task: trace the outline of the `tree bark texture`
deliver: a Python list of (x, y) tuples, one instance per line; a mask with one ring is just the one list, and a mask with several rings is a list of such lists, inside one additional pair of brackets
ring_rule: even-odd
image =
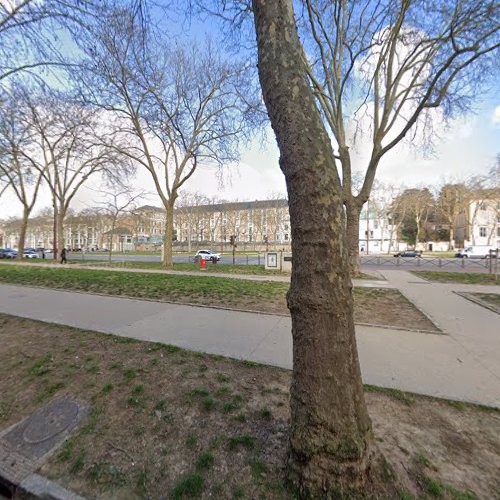
[(174, 223), (174, 219), (173, 214), (174, 210), (174, 206), (173, 204), (166, 207), (166, 216), (165, 229), (164, 240), (163, 267), (167, 269), (172, 269), (173, 267), (172, 249), (173, 245)]
[(56, 223), (57, 245), (57, 259), (60, 260), (61, 256), (62, 249), (65, 248), (64, 227), (65, 212), (63, 208), (59, 207), (57, 212)]
[(349, 265), (351, 276), (355, 277), (360, 274), (359, 257), (359, 232), (361, 208), (357, 202), (351, 202), (345, 204), (346, 210), (346, 216), (347, 222), (346, 227), (349, 258)]
[(23, 214), (20, 228), (18, 246), (18, 250), (16, 258), (18, 260), (23, 260), (24, 256), (24, 251), (26, 235), (28, 223), (30, 212), (29, 208), (25, 206), (23, 210)]
[(53, 200), (53, 208), (54, 212), (53, 217), (53, 240), (52, 244), (53, 248), (53, 260), (57, 262), (58, 256), (58, 244), (57, 229), (58, 209), (57, 204), (55, 200)]
[(303, 496), (317, 498), (335, 498), (370, 489), (373, 464), (378, 463), (370, 422), (365, 403), (354, 330), (352, 290), (341, 185), (336, 172), (331, 144), (307, 80), (291, 0), (253, 0), (254, 16), (257, 39), (259, 76), (267, 109), (280, 151), (280, 166), (286, 178), (291, 223), (293, 262), (291, 284), (287, 297), (292, 320), (293, 350), (293, 374), (291, 390), (291, 417), (287, 471), (288, 478)]

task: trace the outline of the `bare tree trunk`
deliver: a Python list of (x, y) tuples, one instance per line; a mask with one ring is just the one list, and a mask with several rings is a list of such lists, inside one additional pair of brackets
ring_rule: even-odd
[(64, 227), (65, 210), (60, 206), (58, 209), (56, 221), (57, 241), (57, 259), (61, 259), (61, 253), (63, 248), (65, 248)]
[(346, 211), (347, 223), (346, 227), (347, 237), (347, 241), (349, 256), (349, 265), (351, 276), (355, 277), (360, 274), (359, 257), (359, 232), (360, 222), (361, 206), (360, 208), (356, 202), (350, 202), (346, 204)]
[(449, 235), (449, 242), (448, 251), (452, 251), (453, 249), (454, 231), (452, 224), (450, 224)]
[(286, 178), (289, 200), (294, 262), (287, 300), (292, 320), (293, 352), (293, 374), (291, 390), (291, 415), (287, 475), (303, 496), (314, 498), (330, 498), (363, 491), (366, 495), (376, 490), (372, 476), (378, 474), (378, 457), (365, 404), (354, 331), (352, 296), (342, 192), (336, 171), (331, 143), (315, 104), (306, 76), (291, 0), (253, 0), (254, 15), (258, 49), (258, 68), (264, 99), (280, 151), (280, 166)]
[(53, 217), (54, 217), (53, 222), (53, 260), (57, 261), (58, 257), (58, 242), (57, 229), (58, 209), (57, 204), (54, 200), (53, 205), (54, 212)]
[(19, 235), (18, 246), (18, 250), (16, 260), (23, 260), (24, 256), (24, 251), (26, 235), (30, 211), (29, 207), (25, 206), (24, 205)]
[(420, 231), (420, 219), (418, 216), (416, 219), (416, 226), (417, 228), (415, 238), (415, 250), (417, 246), (419, 241)]
[(167, 269), (172, 269), (173, 267), (172, 247), (173, 243), (174, 224), (174, 220), (173, 213), (174, 206), (172, 203), (171, 206), (166, 207), (166, 214), (165, 231), (164, 240), (163, 267)]

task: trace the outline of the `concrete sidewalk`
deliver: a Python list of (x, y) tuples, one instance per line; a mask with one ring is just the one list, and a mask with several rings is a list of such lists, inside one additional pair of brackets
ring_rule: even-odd
[[(292, 364), (291, 320), (286, 317), (153, 302), (54, 290), (1, 284), (0, 289), (0, 312), (150, 341), (167, 343), (190, 349), (289, 368)], [(493, 352), (499, 347), (491, 336), (492, 327), (487, 326), (485, 334), (474, 334), (472, 339), (464, 340), (461, 335), (429, 334), (379, 328), (358, 326), (356, 330), (363, 378), (366, 383), (441, 397), (485, 404), (500, 407), (500, 380), (498, 376), (498, 358), (488, 354), (488, 348)], [(404, 295), (415, 293), (417, 300), (425, 301), (417, 292), (419, 286), (424, 294), (429, 295), (429, 286), (413, 285), (399, 275), (387, 274), (388, 280), (401, 284)], [(485, 323), (498, 322), (493, 312), (487, 311)], [(441, 327), (448, 333), (449, 323), (436, 316)], [(462, 301), (474, 308), (481, 308), (457, 296)]]

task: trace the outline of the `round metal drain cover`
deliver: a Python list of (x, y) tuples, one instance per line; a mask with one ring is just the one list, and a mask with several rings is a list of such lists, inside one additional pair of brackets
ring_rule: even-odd
[(75, 420), (78, 414), (79, 408), (78, 404), (72, 401), (62, 399), (49, 406), (45, 407), (34, 413), (24, 431), (23, 436), (24, 441), (31, 444), (36, 444), (51, 438), (67, 429)]

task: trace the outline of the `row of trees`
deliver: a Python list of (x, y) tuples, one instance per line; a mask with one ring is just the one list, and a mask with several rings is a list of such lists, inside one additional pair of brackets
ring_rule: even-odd
[[(101, 137), (127, 136), (125, 155), (151, 174), (167, 214), (166, 249), (171, 248), (173, 207), (180, 189), (203, 161), (223, 162), (236, 156), (236, 146), (257, 108), (249, 100), (253, 93), (245, 84), (255, 82), (255, 74), (246, 78), (245, 69), (257, 68), (263, 98), (280, 152), (280, 165), (287, 182), (292, 231), (293, 271), (287, 303), (291, 312), (294, 360), (287, 469), (289, 478), (306, 497), (331, 497), (360, 494), (392, 496), (393, 484), (374, 439), (364, 399), (354, 329), (350, 275), (357, 272), (359, 213), (369, 198), (378, 167), (386, 154), (406, 139), (430, 138), (432, 120), (441, 121), (467, 109), (496, 69), (495, 59), (498, 55), (498, 4), (490, 0), (435, 1), (431, 3), (414, 0), (393, 1), (307, 0), (194, 0), (178, 4), (209, 12), (229, 22), (228, 29), (239, 32), (240, 58), (252, 61), (252, 65), (230, 63), (207, 43), (204, 48), (180, 49), (147, 18), (146, 2), (111, 2), (105, 6), (52, 0), (1, 3), (0, 48), (7, 39), (16, 43), (30, 27), (26, 40), (40, 41), (49, 32), (40, 23), (70, 19), (80, 21), (80, 50), (85, 56), (78, 73), (83, 100), (112, 112), (116, 131)], [(352, 152), (361, 133), (369, 138), (370, 152), (359, 193), (353, 190)], [(4, 81), (15, 72), (25, 71), (30, 64), (58, 64), (42, 58), (53, 54), (53, 47), (38, 43), (47, 50), (30, 53), (26, 61), (1, 66)], [(172, 264), (167, 250), (165, 264)]]
[(477, 175), (463, 180), (443, 181), (440, 185), (433, 187), (422, 185), (412, 188), (376, 182), (372, 190), (369, 203), (369, 211), (377, 216), (382, 224), (386, 224), (390, 240), (389, 249), (395, 240), (402, 240), (413, 246), (420, 242), (431, 241), (447, 241), (449, 250), (453, 250), (456, 237), (455, 232), (458, 221), (472, 233), (471, 228), (477, 224), (480, 207), (487, 203), (491, 208), (490, 233), (496, 232), (497, 217), (500, 213), (498, 207), (500, 196), (500, 187), (496, 180), (500, 166), (495, 166), (486, 175)]
[[(116, 136), (113, 145), (103, 144), (100, 138), (105, 126), (97, 109), (76, 104), (66, 95), (41, 86), (24, 87), (21, 82), (15, 82), (15, 87), (4, 91), (0, 98), (2, 102), (0, 117), (0, 173), (7, 187), (11, 189), (23, 208), (18, 248), (23, 248), (28, 220), (37, 201), (40, 189), (43, 185), (49, 189), (52, 199), (54, 222), (54, 248), (60, 250), (64, 247), (63, 234), (64, 222), (71, 203), (83, 184), (91, 177), (103, 174), (109, 183), (123, 182), (133, 170), (133, 165), (116, 152)], [(17, 258), (23, 258), (20, 251)]]
[[(262, 244), (267, 236), (269, 242), (288, 241), (290, 232), (287, 203), (284, 195), (279, 195), (262, 202), (248, 202), (220, 200), (214, 197), (210, 199), (199, 193), (182, 192), (179, 196), (177, 207), (174, 214), (175, 234), (174, 239), (186, 245), (190, 253), (193, 243), (209, 242), (213, 245), (229, 240), (230, 235), (235, 235), (236, 241), (250, 242), (254, 244)], [(111, 240), (113, 232), (119, 228), (122, 233), (135, 236), (134, 244), (151, 244), (157, 246), (165, 231), (165, 221), (164, 212), (159, 208), (138, 204), (144, 193), (137, 193), (129, 187), (117, 184), (114, 189), (100, 189), (103, 201), (78, 213), (71, 209), (66, 212), (64, 220), (65, 246), (74, 249), (102, 247), (112, 249)], [(52, 245), (53, 233), (53, 224), (49, 227), (49, 220), (54, 218), (54, 210), (46, 208), (36, 215), (31, 215), (28, 219), (12, 217), (0, 222), (0, 232), (10, 241), (17, 241), (16, 246), (25, 239), (25, 234), (29, 236), (30, 245), (43, 246)], [(78, 241), (73, 241), (79, 234)]]
[[(202, 44), (191, 42), (176, 44), (165, 29), (156, 28), (146, 17), (146, 10), (139, 5), (83, 3), (68, 17), (81, 23), (76, 41), (81, 57), (77, 64), (68, 62), (66, 83), (74, 83), (66, 95), (39, 84), (40, 78), (31, 78), (29, 90), (20, 91), (20, 79), (3, 86), (1, 121), (5, 123), (4, 144), (0, 145), (1, 171), (4, 182), (13, 190), (23, 206), (26, 221), (34, 205), (40, 185), (44, 182), (50, 187), (54, 201), (55, 224), (60, 234), (65, 214), (78, 189), (92, 175), (100, 173), (118, 180), (135, 168), (146, 169), (167, 215), (164, 239), (164, 266), (172, 267), (173, 211), (180, 192), (200, 164), (217, 164), (220, 168), (238, 158), (238, 145), (252, 133), (259, 99), (245, 64), (233, 62), (223, 55), (219, 47), (208, 39)], [(64, 26), (69, 29), (66, 18), (57, 12), (67, 3), (54, 1), (41, 10), (36, 2), (27, 1), (11, 10), (3, 6), (4, 22), (11, 22), (13, 31), (21, 23), (36, 26), (40, 15), (53, 10), (52, 22), (64, 19)], [(64, 56), (52, 46), (50, 52), (58, 61), (51, 64), (64, 65)], [(20, 64), (19, 68), (6, 71), (9, 75), (26, 72), (32, 65)], [(21, 98), (27, 109), (21, 116), (18, 105)], [(40, 51), (30, 54), (41, 58)], [(48, 66), (43, 61), (36, 66)], [(59, 171), (66, 167), (66, 175)], [(57, 247), (61, 249), (61, 235)]]

